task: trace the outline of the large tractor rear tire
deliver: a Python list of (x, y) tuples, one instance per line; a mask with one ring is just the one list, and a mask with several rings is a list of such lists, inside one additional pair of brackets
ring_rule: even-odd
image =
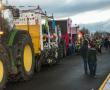
[(35, 64), (35, 72), (40, 72), (41, 70), (41, 64), (42, 66), (41, 62), (42, 58), (40, 55), (36, 57)]
[(41, 56), (39, 60), (36, 60), (36, 71), (39, 72), (40, 72), (42, 67), (41, 62), (41, 58), (42, 58)]
[(2, 90), (4, 88), (7, 81), (8, 73), (8, 65), (7, 60), (10, 60), (8, 58), (8, 54), (7, 54), (5, 49), (4, 49), (2, 45), (0, 45), (0, 90)]
[(17, 37), (15, 43), (15, 47), (14, 45), (15, 49), (14, 51), (15, 55), (16, 61), (18, 72), (18, 76), (17, 74), (18, 77), (16, 78), (24, 80), (29, 80), (32, 76), (34, 72), (35, 64), (35, 58), (34, 51), (31, 38), (29, 34), (27, 33), (23, 34), (25, 33), (19, 33)]

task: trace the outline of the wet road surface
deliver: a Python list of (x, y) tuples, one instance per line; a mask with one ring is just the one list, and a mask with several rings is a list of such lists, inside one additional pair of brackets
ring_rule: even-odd
[(62, 60), (60, 64), (52, 66), (53, 67), (43, 67), (42, 71), (39, 73), (35, 73), (32, 80), (24, 82), (20, 82), (14, 83), (9, 82), (6, 87), (5, 90), (90, 90), (95, 89), (93, 90), (98, 90), (99, 87), (110, 71), (110, 53), (106, 52), (108, 51), (103, 51), (102, 55), (98, 54), (98, 63), (97, 72), (97, 76), (96, 78), (92, 78), (88, 76), (85, 76), (84, 73), (83, 67), (83, 63), (80, 56), (77, 55), (73, 56), (69, 56)]

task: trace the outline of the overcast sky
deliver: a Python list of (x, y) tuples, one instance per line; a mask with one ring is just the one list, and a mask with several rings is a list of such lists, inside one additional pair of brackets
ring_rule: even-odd
[(73, 23), (82, 24), (94, 23), (99, 22), (105, 21), (109, 19), (110, 19), (110, 0), (8, 0), (8, 3), (14, 5), (33, 5), (35, 6), (40, 5), (42, 9), (47, 11), (47, 13), (52, 14), (50, 13), (54, 13), (54, 16), (58, 18), (63, 18), (68, 17), (72, 18), (73, 22)]

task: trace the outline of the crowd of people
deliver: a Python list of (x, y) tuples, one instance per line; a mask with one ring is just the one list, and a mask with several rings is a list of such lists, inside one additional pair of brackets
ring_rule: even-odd
[[(84, 63), (84, 70), (86, 75), (88, 75), (88, 74), (93, 77), (97, 76), (96, 75), (97, 61), (97, 53), (102, 53), (102, 47), (105, 48), (105, 49), (110, 51), (110, 40), (107, 36), (106, 38), (101, 38), (89, 39), (85, 38), (87, 39), (83, 38), (83, 40), (81, 40), (80, 47), (80, 53)], [(87, 72), (90, 71), (89, 73)]]
[[(110, 38), (108, 37), (103, 38), (99, 37), (95, 37), (97, 38), (94, 38), (90, 39), (92, 38), (87, 38), (86, 39), (88, 42), (88, 47), (95, 48), (98, 54), (99, 52), (101, 55), (102, 51), (102, 47), (106, 49), (107, 51), (108, 49), (110, 53)], [(75, 54), (80, 54), (80, 49), (84, 39), (86, 38), (84, 38), (76, 41), (69, 40), (68, 50), (66, 51), (68, 51), (68, 55)]]
[(77, 53), (75, 54), (80, 54), (83, 60), (84, 64), (84, 70), (86, 75), (88, 75), (88, 71), (91, 71), (89, 72), (90, 76), (94, 76), (92, 77), (96, 76), (97, 61), (97, 55), (98, 53), (102, 54), (103, 53), (102, 50), (103, 52), (102, 48), (106, 50), (109, 50), (110, 53), (110, 38), (108, 37), (103, 38), (101, 37), (91, 38), (93, 39), (89, 38), (85, 38), (85, 37), (83, 38), (78, 41), (78, 40), (74, 42), (75, 41), (69, 40), (69, 42), (68, 55), (74, 54)]
[(90, 40), (89, 41), (90, 46), (96, 48), (97, 52), (102, 53), (102, 47), (104, 47), (107, 51), (110, 47), (110, 40), (107, 36), (106, 38), (97, 38)]

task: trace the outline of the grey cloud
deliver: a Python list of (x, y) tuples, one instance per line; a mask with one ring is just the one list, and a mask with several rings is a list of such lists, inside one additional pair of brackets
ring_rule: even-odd
[(71, 2), (69, 3), (65, 2), (68, 0), (24, 0), (26, 1), (21, 0), (17, 1), (19, 0), (8, 0), (9, 2), (14, 4), (21, 5), (40, 5), (42, 9), (47, 11), (49, 14), (53, 13), (56, 15), (54, 16), (61, 17), (70, 16), (80, 13), (90, 11), (99, 9), (103, 9), (104, 10), (106, 6), (110, 7), (110, 0), (71, 0)]
[[(23, 0), (25, 1), (21, 0), (8, 0), (10, 4), (17, 5), (32, 5), (37, 6), (35, 5), (40, 5), (43, 10), (46, 10), (49, 15), (52, 13), (54, 13), (54, 16), (57, 17), (64, 17), (73, 16), (73, 15), (85, 12), (96, 10), (103, 10), (110, 9), (110, 0), (71, 0), (68, 4), (66, 1), (68, 0)], [(109, 31), (110, 25), (110, 20), (108, 21), (106, 21), (102, 23), (103, 22), (90, 24), (84, 25), (79, 25), (83, 27), (84, 26), (88, 28), (89, 30), (93, 32), (98, 30), (100, 29), (101, 31), (101, 27), (98, 26), (102, 26), (103, 23), (103, 27), (102, 29), (106, 31)], [(99, 12), (100, 14), (100, 11)]]
[(47, 11), (52, 12), (56, 12), (54, 13), (61, 14), (62, 16), (65, 15), (72, 15), (84, 12), (95, 10), (99, 9), (103, 9), (104, 11), (104, 8), (108, 6), (109, 8), (110, 4), (110, 1), (101, 1), (103, 2), (99, 1), (101, 2), (86, 3), (78, 3), (74, 5), (72, 5), (72, 3), (68, 5), (57, 6), (57, 7), (54, 5), (50, 7), (52, 8), (49, 8), (48, 6)]
[(80, 24), (80, 26), (81, 28), (86, 27), (88, 29), (89, 29), (90, 32), (101, 31), (103, 31), (110, 32), (110, 18), (109, 20), (101, 22), (88, 24)]

